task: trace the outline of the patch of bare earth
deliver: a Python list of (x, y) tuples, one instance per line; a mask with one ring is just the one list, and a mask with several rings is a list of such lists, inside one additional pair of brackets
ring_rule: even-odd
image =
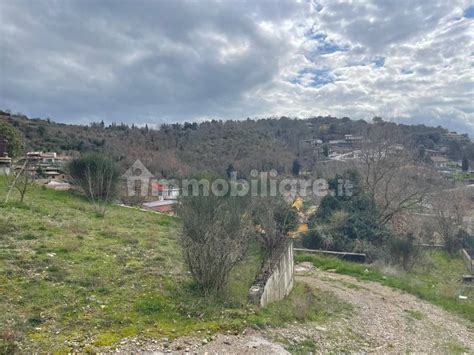
[(100, 352), (109, 353), (113, 352), (122, 353), (141, 353), (164, 354), (170, 353), (177, 354), (288, 354), (284, 347), (279, 343), (269, 340), (265, 334), (249, 329), (238, 335), (230, 335), (218, 334), (211, 337), (212, 341), (202, 340), (196, 337), (181, 337), (169, 343), (166, 339), (156, 340), (145, 339), (141, 340), (133, 338), (123, 340), (118, 347), (114, 348), (100, 349)]
[(428, 353), (445, 353), (455, 351), (464, 352), (474, 352), (474, 336), (468, 322), (412, 295), (403, 293), (375, 282), (359, 281), (352, 277), (313, 269), (309, 272), (300, 267), (297, 280), (305, 283), (314, 288), (331, 292), (337, 297), (352, 305), (354, 309), (349, 314), (320, 326), (311, 324), (303, 326), (292, 326), (286, 329), (271, 330), (286, 339), (291, 339), (292, 334), (306, 337), (314, 341), (316, 350), (320, 352), (335, 351), (350, 351), (384, 353), (401, 353), (405, 352)]
[[(228, 353), (239, 354), (282, 354), (289, 353), (284, 349), (312, 351), (319, 353), (334, 352), (360, 352), (385, 354), (390, 353), (442, 353), (461, 352), (474, 353), (474, 338), (471, 325), (466, 321), (412, 295), (401, 292), (374, 282), (360, 281), (350, 276), (321, 271), (305, 263), (296, 266), (297, 280), (306, 284), (315, 289), (331, 292), (334, 296), (352, 305), (352, 311), (323, 324), (308, 323), (304, 324), (294, 324), (284, 328), (268, 329), (261, 331), (249, 330), (239, 335), (217, 335), (209, 342), (194, 338), (180, 338), (168, 344), (147, 341), (139, 344), (125, 342), (115, 350), (122, 351), (136, 351), (162, 353), (168, 352), (222, 354)], [(300, 348), (299, 344), (310, 344), (310, 348)]]

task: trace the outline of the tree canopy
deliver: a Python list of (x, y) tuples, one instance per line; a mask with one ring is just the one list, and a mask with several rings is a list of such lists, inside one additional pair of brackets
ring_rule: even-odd
[(24, 141), (22, 133), (16, 128), (5, 120), (0, 119), (0, 136), (3, 136), (8, 142), (7, 147), (7, 151), (11, 157), (16, 158), (22, 154), (24, 145), (23, 141)]

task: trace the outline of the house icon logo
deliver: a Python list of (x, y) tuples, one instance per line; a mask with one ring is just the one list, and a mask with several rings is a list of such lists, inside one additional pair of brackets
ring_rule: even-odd
[(136, 160), (133, 164), (122, 176), (126, 181), (128, 196), (137, 196), (135, 195), (147, 196), (149, 191), (150, 181), (153, 177), (153, 175), (144, 165), (140, 160)]

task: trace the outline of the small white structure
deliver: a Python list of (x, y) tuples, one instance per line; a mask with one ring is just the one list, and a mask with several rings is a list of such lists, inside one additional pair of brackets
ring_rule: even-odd
[(351, 134), (346, 134), (345, 137), (345, 141), (346, 143), (350, 143), (359, 142), (363, 140), (363, 137), (361, 136), (355, 136)]
[(175, 188), (171, 186), (170, 186), (162, 191), (162, 195), (165, 200), (169, 199), (172, 200), (176, 200), (179, 196), (180, 190), (179, 188)]
[(2, 157), (0, 157), (0, 176), (3, 175), (10, 175), (11, 173), (11, 167), (12, 159), (5, 153), (6, 154)]

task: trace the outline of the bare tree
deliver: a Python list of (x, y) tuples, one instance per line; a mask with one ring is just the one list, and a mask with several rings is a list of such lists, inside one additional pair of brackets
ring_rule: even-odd
[[(86, 178), (88, 185), (88, 195), (95, 207), (98, 214), (104, 217), (106, 212), (107, 207), (111, 200), (114, 194), (113, 188), (114, 183), (116, 182), (116, 178), (113, 171), (107, 166), (102, 165), (93, 171), (90, 166), (87, 167), (86, 174)], [(96, 189), (95, 186), (99, 186), (99, 189)]]
[(414, 209), (421, 205), (431, 188), (432, 171), (422, 166), (415, 165), (412, 151), (404, 138), (397, 134), (393, 127), (382, 124), (376, 124), (369, 129), (363, 140), (358, 146), (359, 157), (355, 164), (362, 177), (363, 183), (373, 205), (377, 207), (380, 213), (380, 224), (384, 226), (400, 213)]
[(462, 190), (456, 189), (449, 190), (445, 190), (431, 196), (430, 203), (434, 216), (434, 226), (435, 230), (441, 237), (444, 242), (446, 250), (451, 253), (457, 252), (462, 245), (462, 238), (460, 238), (464, 218), (466, 217), (469, 210), (473, 208), (472, 204)]
[(13, 178), (10, 184), (8, 192), (5, 199), (5, 204), (9, 201), (13, 189), (17, 189), (20, 194), (20, 202), (24, 202), (24, 198), (26, 194), (29, 187), (34, 183), (35, 179), (35, 171), (32, 167), (31, 161), (26, 158), (23, 163), (20, 169), (17, 173), (13, 175)]

